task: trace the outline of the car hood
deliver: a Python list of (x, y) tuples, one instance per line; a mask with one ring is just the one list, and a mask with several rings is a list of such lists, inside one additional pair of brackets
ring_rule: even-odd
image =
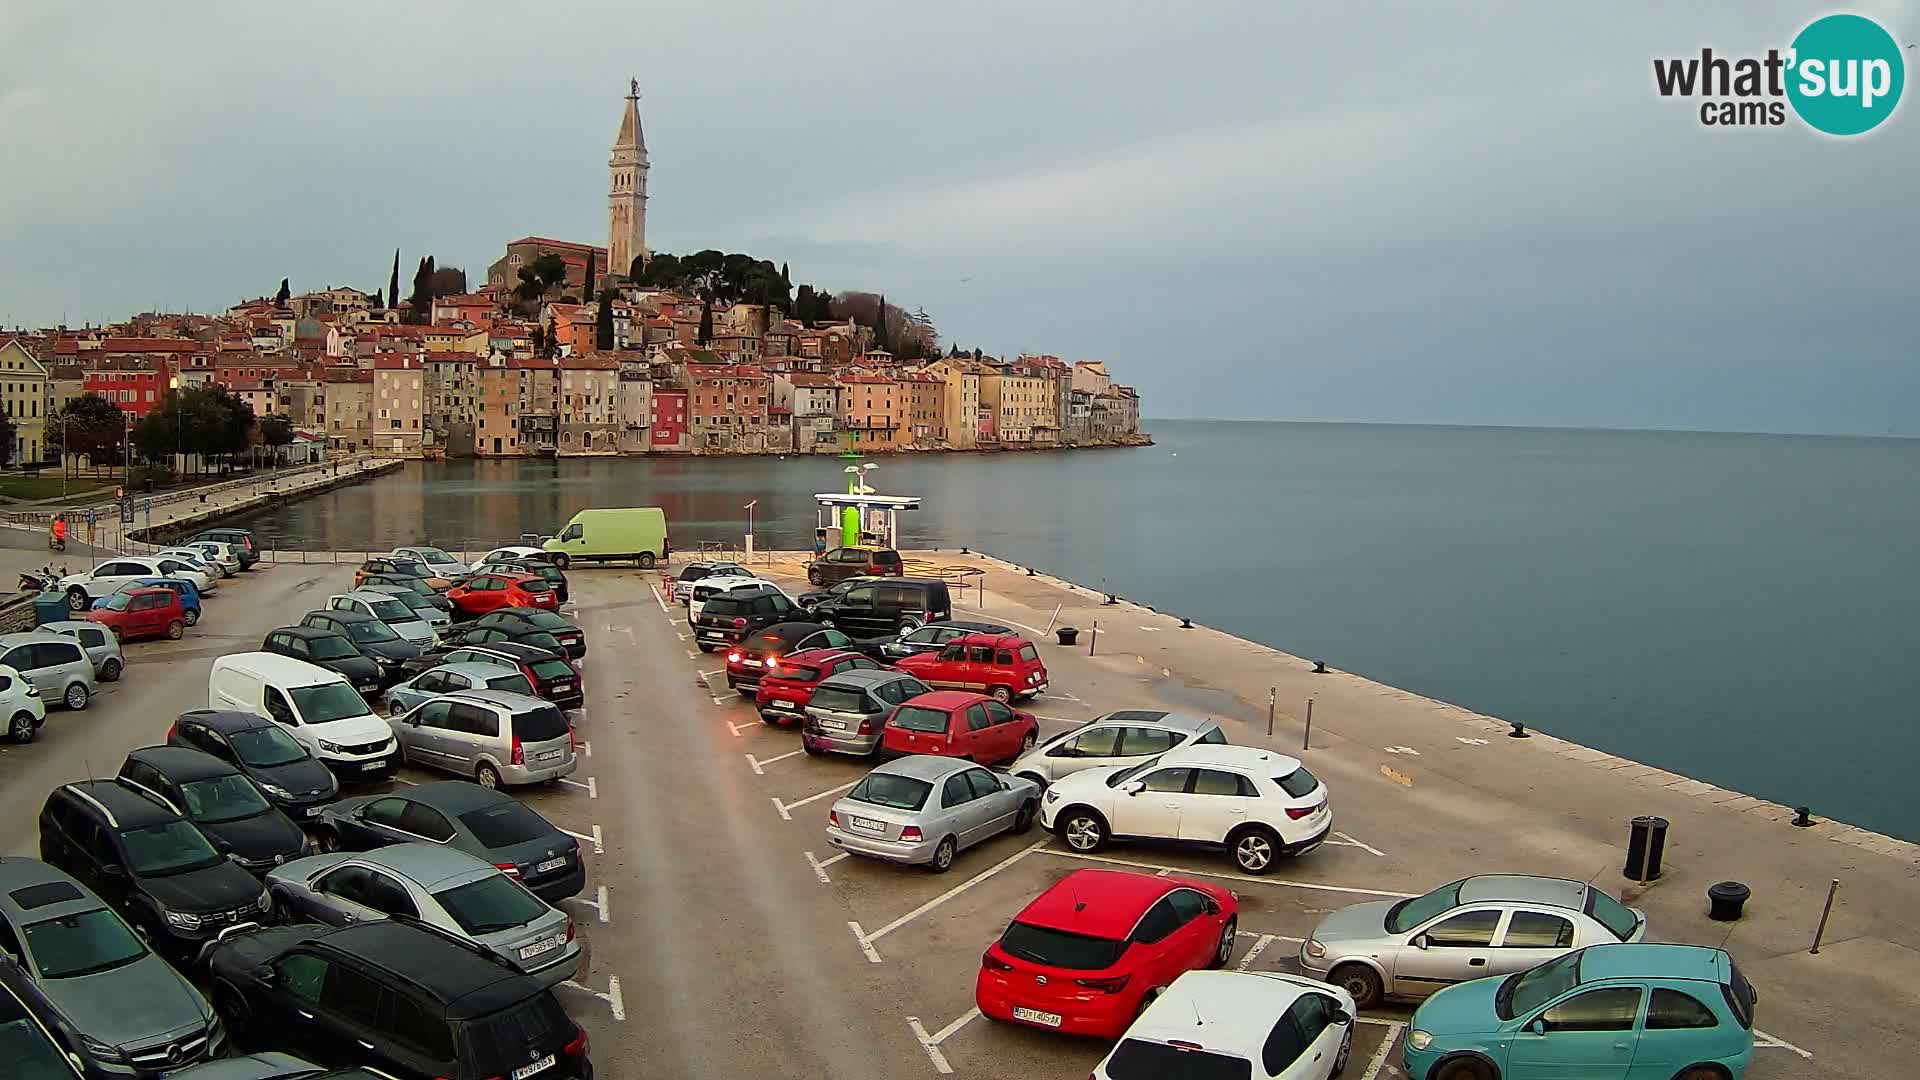
[(203, 1027), (213, 1015), (203, 996), (163, 959), (151, 952), (134, 963), (91, 975), (40, 981), (40, 987), (78, 1031), (110, 1045), (138, 1044)]
[(378, 664), (367, 656), (351, 656), (316, 662), (317, 665), (346, 677), (351, 682), (359, 683), (377, 679), (380, 673)]
[(315, 795), (334, 789), (331, 773), (325, 765), (317, 760), (309, 758), (283, 765), (267, 767), (249, 767), (250, 777), (258, 782), (273, 785), (287, 791), (295, 797)]
[(1358, 904), (1341, 909), (1326, 916), (1318, 923), (1310, 937), (1332, 948), (1337, 943), (1344, 946), (1362, 943), (1378, 943), (1387, 933), (1385, 922), (1387, 912), (1395, 906), (1394, 900)]
[(319, 1066), (285, 1053), (269, 1052), (238, 1058), (219, 1059), (203, 1062), (178, 1075), (191, 1080), (276, 1080), (287, 1077), (303, 1077), (323, 1071)]
[(396, 633), (409, 640), (430, 639), (433, 635), (433, 631), (430, 625), (423, 619), (411, 619), (394, 621), (387, 623)]
[(1458, 984), (1445, 988), (1428, 998), (1416, 1011), (1410, 1022), (1410, 1026), (1438, 1037), (1490, 1033), (1498, 1031), (1503, 1024), (1494, 1008), (1495, 997), (1504, 977), (1491, 977)]
[(1088, 769), (1072, 774), (1052, 784), (1048, 792), (1059, 792), (1062, 798), (1073, 792), (1106, 792), (1118, 795), (1117, 790), (1106, 787), (1105, 779), (1129, 766), (1103, 766)]
[(208, 823), (196, 822), (196, 826), (221, 848), (249, 861), (267, 860), (276, 857), (293, 857), (301, 851), (305, 836), (298, 827), (277, 809), (249, 817), (231, 821)]
[(393, 730), (387, 721), (369, 713), (364, 715), (316, 724), (303, 724), (297, 731), (311, 734), (314, 738), (344, 745), (358, 745), (380, 741), (393, 736)]
[(162, 877), (144, 877), (140, 879), (141, 886), (168, 909), (191, 913), (229, 910), (254, 902), (261, 894), (261, 885), (251, 874), (232, 862), (223, 861), (208, 868)]
[(383, 657), (393, 661), (402, 661), (415, 658), (420, 652), (419, 647), (404, 640), (393, 640), (376, 642), (356, 642), (355, 646), (363, 652)]

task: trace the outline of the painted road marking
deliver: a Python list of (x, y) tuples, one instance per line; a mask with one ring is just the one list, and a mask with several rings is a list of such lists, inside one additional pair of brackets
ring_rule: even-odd
[(726, 668), (710, 671), (704, 671), (699, 673), (699, 680), (704, 681), (716, 675), (721, 675), (726, 673)]
[(1237, 965), (1237, 970), (1243, 972), (1248, 971), (1251, 965), (1274, 939), (1272, 934), (1262, 934), (1250, 949), (1241, 959)]
[(736, 737), (740, 737), (743, 730), (764, 729), (767, 725), (762, 721), (754, 720), (740, 723), (724, 721), (727, 726)]
[(1401, 754), (1415, 756), (1421, 756), (1419, 751), (1411, 747), (1403, 746), (1391, 746), (1383, 748), (1385, 752), (1396, 754)]
[(843, 852), (830, 857), (824, 861), (817, 858), (811, 850), (803, 852), (819, 881), (825, 884), (831, 884), (831, 880), (826, 873), (826, 867), (832, 865), (849, 857), (849, 853)]
[(596, 824), (591, 827), (591, 835), (576, 833), (566, 829), (554, 826), (560, 831), (580, 841), (591, 843), (596, 854), (604, 854), (604, 846), (601, 826)]
[(861, 780), (856, 780), (801, 799), (791, 803), (786, 803), (777, 797), (771, 799), (782, 819), (792, 821), (790, 811), (819, 800), (845, 791), (858, 784)]
[(573, 980), (566, 980), (557, 985), (583, 992), (606, 1003), (617, 1021), (624, 1022), (626, 1018), (624, 1003), (618, 976), (609, 976), (609, 990), (603, 994)]
[(1126, 866), (1147, 870), (1167, 870), (1180, 875), (1209, 877), (1255, 885), (1266, 885), (1344, 894), (1397, 898), (1412, 898), (1420, 894), (1325, 884), (1267, 877), (1258, 877), (1176, 867), (1164, 867), (1160, 865), (1105, 856), (1083, 854), (1054, 848), (1042, 848), (1041, 853), (1061, 857)]
[(610, 922), (610, 911), (607, 886), (598, 886), (597, 893), (597, 900), (588, 900), (579, 896), (563, 898), (565, 902), (574, 903), (595, 909), (599, 922), (604, 924)]
[(689, 660), (698, 659), (698, 656), (694, 650), (686, 650), (686, 655)]
[(856, 922), (848, 922), (861, 946), (872, 963), (882, 962), (874, 946), (875, 942), (980, 883), (993, 877), (1043, 847), (1046, 841), (1042, 840), (1032, 844), (985, 871), (921, 905), (870, 934), (864, 933)]
[(597, 799), (597, 781), (592, 776), (584, 783), (562, 777), (559, 781), (564, 784), (585, 790), (589, 793), (589, 797)]
[(1378, 1076), (1386, 1062), (1391, 1049), (1405, 1026), (1405, 1022), (1397, 1020), (1378, 1019), (1367, 1017), (1355, 1017), (1356, 1021), (1387, 1027), (1388, 1032), (1360, 1075), (1359, 1080), (1373, 1080)]
[(655, 598), (657, 603), (664, 614), (671, 614), (669, 609), (657, 586), (650, 584), (649, 587)]
[(1810, 1052), (1755, 1028), (1754, 1032), (1756, 1048), (1779, 1048), (1788, 1050), (1807, 1060), (1811, 1060), (1814, 1055)]
[(592, 757), (592, 750), (590, 741), (582, 740), (578, 744), (587, 757)]
[(1350, 846), (1359, 848), (1379, 857), (1385, 857), (1383, 852), (1369, 845), (1357, 840), (1345, 832), (1335, 831), (1331, 834), (1335, 839), (1329, 839), (1323, 842), (1331, 845), (1340, 846)]
[(976, 1007), (949, 1024), (939, 1032), (929, 1035), (918, 1017), (907, 1017), (908, 1024), (939, 1073), (950, 1074), (954, 1071), (940, 1049), (940, 1044), (981, 1015), (980, 1010)]
[(756, 758), (755, 755), (749, 753), (744, 755), (753, 771), (757, 775), (764, 775), (764, 766), (799, 755), (804, 752), (804, 748), (793, 750), (764, 760)]
[(1483, 746), (1488, 744), (1489, 740), (1481, 738), (1473, 738), (1460, 736), (1456, 736), (1455, 740), (1461, 743), (1472, 746)]

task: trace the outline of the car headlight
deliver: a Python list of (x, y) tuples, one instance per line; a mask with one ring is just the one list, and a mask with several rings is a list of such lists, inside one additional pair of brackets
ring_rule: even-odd
[(265, 783), (260, 783), (261, 790), (270, 797), (286, 800), (292, 797), (291, 792), (279, 786)]
[(343, 753), (344, 751), (341, 745), (324, 739), (319, 739), (318, 744), (322, 751), (333, 753)]
[(110, 1063), (126, 1063), (126, 1057), (124, 1053), (116, 1047), (109, 1045), (82, 1034), (79, 1038), (82, 1049), (89, 1056), (100, 1061)]
[(1433, 1039), (1432, 1033), (1419, 1029), (1414, 1029), (1409, 1032), (1407, 1039), (1408, 1045), (1416, 1050), (1423, 1051), (1429, 1047)]
[(1314, 959), (1320, 959), (1326, 957), (1327, 951), (1325, 945), (1316, 939), (1309, 939), (1303, 946), (1303, 954)]
[(164, 918), (171, 925), (179, 929), (194, 930), (200, 928), (202, 921), (201, 916), (193, 913), (164, 910)]
[(262, 892), (256, 900), (254, 905), (257, 910), (263, 913), (271, 912), (273, 905), (272, 895), (270, 890), (263, 888)]

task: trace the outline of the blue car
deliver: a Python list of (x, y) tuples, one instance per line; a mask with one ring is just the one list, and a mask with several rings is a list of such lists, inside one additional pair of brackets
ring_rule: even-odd
[[(184, 622), (189, 626), (197, 625), (201, 614), (201, 596), (193, 582), (185, 579), (166, 577), (148, 577), (132, 580), (115, 592), (124, 592), (141, 588), (164, 588), (178, 593), (185, 613)], [(91, 607), (97, 609), (105, 605), (108, 598), (104, 597), (94, 601)]]

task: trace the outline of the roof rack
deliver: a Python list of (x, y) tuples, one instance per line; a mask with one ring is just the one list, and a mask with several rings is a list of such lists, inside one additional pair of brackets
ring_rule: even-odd
[(118, 777), (116, 782), (133, 787), (155, 799), (178, 816), (187, 817), (180, 809), (162, 794), (139, 782), (125, 777)]
[(110, 809), (87, 792), (72, 784), (66, 784), (63, 788), (91, 805), (106, 817), (108, 824), (116, 830), (119, 826), (117, 819)]

